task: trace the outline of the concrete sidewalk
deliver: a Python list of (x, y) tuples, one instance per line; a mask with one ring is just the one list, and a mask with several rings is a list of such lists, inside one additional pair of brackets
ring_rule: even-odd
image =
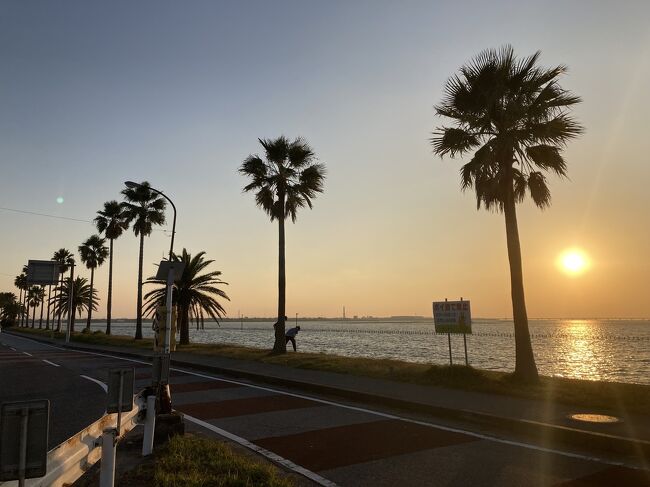
[[(551, 401), (540, 401), (501, 395), (397, 382), (315, 370), (299, 369), (278, 365), (182, 352), (173, 352), (172, 366), (186, 367), (322, 394), (373, 404), (429, 414), (442, 418), (474, 423), (501, 431), (524, 435), (545, 445), (567, 444), (591, 450), (629, 454), (646, 459), (650, 459), (650, 416), (632, 415), (623, 410), (605, 411), (558, 404)], [(60, 340), (48, 340), (41, 337), (22, 335), (26, 337), (80, 350), (103, 352), (145, 360), (151, 360), (153, 351), (121, 347), (73, 343), (66, 345)], [(617, 423), (590, 423), (573, 420), (570, 416), (577, 413), (616, 415), (621, 421)]]

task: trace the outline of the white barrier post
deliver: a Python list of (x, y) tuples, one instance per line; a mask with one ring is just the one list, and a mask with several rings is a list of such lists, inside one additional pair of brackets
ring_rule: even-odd
[(151, 454), (153, 450), (156, 411), (155, 410), (156, 396), (153, 394), (147, 397), (146, 416), (144, 428), (144, 432), (142, 450), (142, 455), (146, 456)]
[(116, 448), (116, 442), (115, 429), (110, 428), (103, 431), (102, 438), (101, 466), (100, 473), (100, 487), (114, 487), (115, 468)]

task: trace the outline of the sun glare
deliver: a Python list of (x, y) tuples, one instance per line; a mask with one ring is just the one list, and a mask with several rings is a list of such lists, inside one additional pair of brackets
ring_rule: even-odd
[(588, 259), (587, 258), (583, 251), (576, 249), (569, 249), (562, 253), (558, 261), (560, 268), (569, 275), (579, 275), (586, 271), (589, 265)]

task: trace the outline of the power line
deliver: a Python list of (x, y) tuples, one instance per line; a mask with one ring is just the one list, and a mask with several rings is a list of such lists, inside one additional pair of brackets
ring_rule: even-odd
[(68, 217), (48, 214), (30, 211), (3, 207), (0, 207), (0, 210), (8, 211), (18, 213), (27, 214), (45, 217), (60, 219), (71, 221), (81, 222), (86, 223), (93, 223), (89, 220), (86, 220)]
[[(63, 216), (55, 215), (25, 210), (4, 207), (0, 207), (0, 210), (18, 213), (31, 215), (51, 218), (64, 220), (84, 223), (88, 223), (93, 224), (93, 221)], [(161, 231), (167, 233), (167, 229), (161, 229), (153, 228), (152, 231)]]

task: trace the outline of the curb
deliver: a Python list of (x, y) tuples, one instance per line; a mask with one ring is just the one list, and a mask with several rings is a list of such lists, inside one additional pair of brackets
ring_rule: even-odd
[[(642, 455), (644, 459), (650, 458), (650, 441), (630, 438), (522, 419), (509, 418), (465, 409), (458, 409), (413, 402), (396, 398), (320, 384), (255, 373), (242, 370), (172, 359), (170, 364), (178, 366), (271, 384), (368, 403), (409, 411), (429, 414), (437, 417), (468, 422), (479, 425), (496, 427), (505, 431), (518, 434), (523, 433), (544, 445), (558, 443), (610, 453)], [(87, 348), (82, 346), (61, 344), (47, 338), (17, 335), (44, 343), (60, 345), (65, 348), (91, 352), (101, 352), (149, 361), (153, 358), (138, 353)]]

